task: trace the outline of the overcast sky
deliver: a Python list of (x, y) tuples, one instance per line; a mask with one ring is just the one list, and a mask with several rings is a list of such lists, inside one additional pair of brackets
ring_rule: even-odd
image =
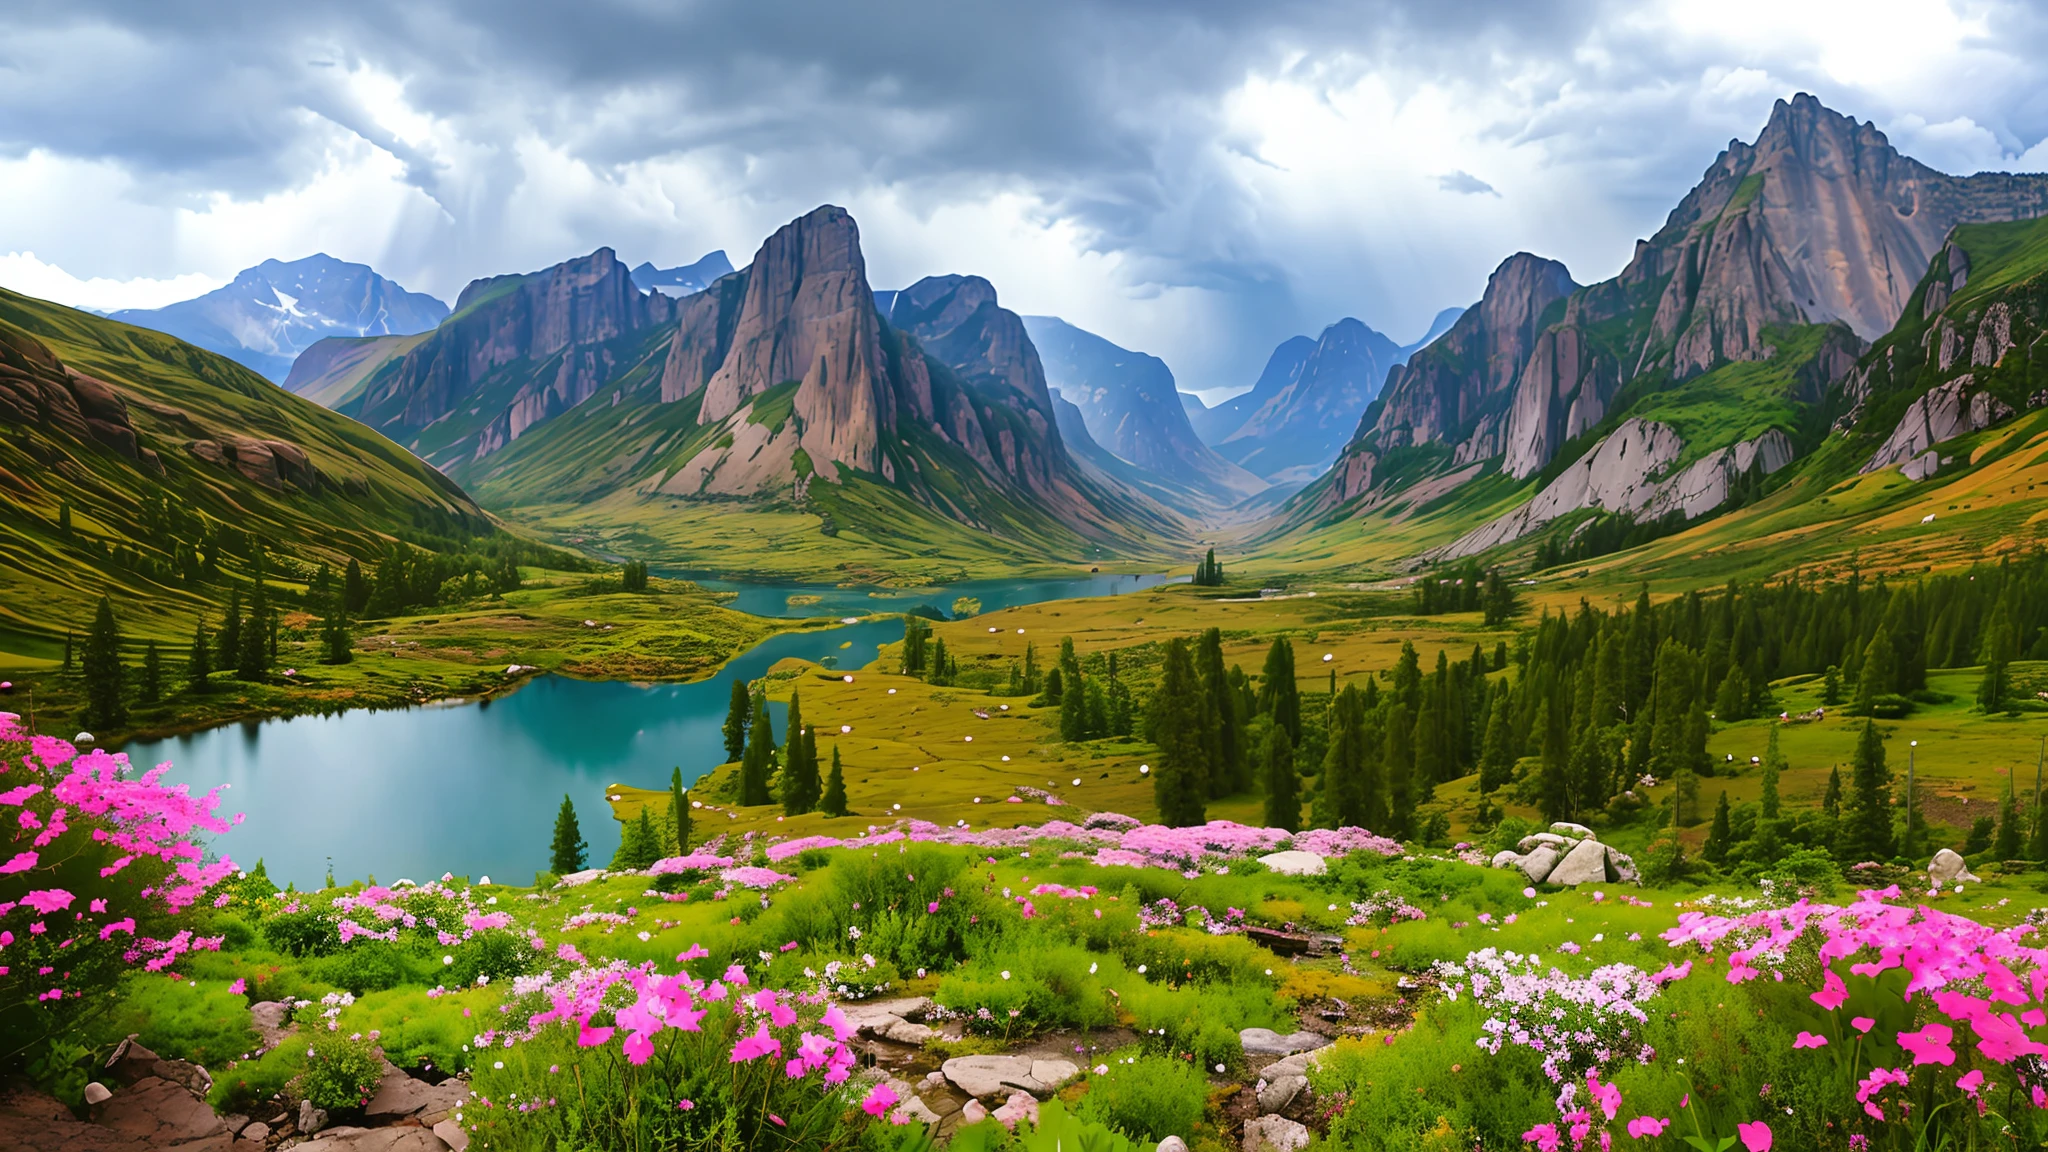
[(823, 201), (855, 214), (877, 288), (949, 271), (986, 275), (1014, 310), (1052, 314), (1168, 360), (1185, 388), (1218, 394), (1247, 387), (1275, 343), (1350, 314), (1405, 343), (1442, 307), (1475, 301), (1494, 265), (1519, 248), (1564, 260), (1582, 283), (1613, 274), (1732, 137), (1754, 139), (1775, 100), (1802, 90), (1882, 128), (1903, 151), (1948, 172), (2048, 169), (2048, 21), (2026, 0), (1658, 0), (1649, 3), (1264, 0), (870, 0), (582, 0), (291, 0), (12, 0), (0, 9), (0, 285), (90, 307), (153, 306), (198, 294), (258, 261), (328, 251), (451, 301), (470, 278), (543, 266), (609, 244), (629, 263), (680, 264), (718, 247), (743, 265), (770, 230)]

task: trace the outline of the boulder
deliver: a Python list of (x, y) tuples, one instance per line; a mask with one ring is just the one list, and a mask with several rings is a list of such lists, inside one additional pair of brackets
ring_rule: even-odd
[(943, 1118), (919, 1097), (913, 1094), (904, 1097), (902, 1101), (891, 1113), (892, 1122), (912, 1122), (925, 1125), (936, 1124)]
[(117, 1083), (132, 1084), (155, 1075), (154, 1070), (160, 1059), (155, 1053), (139, 1043), (137, 1035), (131, 1034), (119, 1044), (102, 1067)]
[(90, 1106), (104, 1103), (112, 1097), (112, 1092), (96, 1080), (86, 1085), (83, 1094), (84, 1102)]
[(1259, 862), (1273, 872), (1288, 875), (1324, 875), (1328, 867), (1324, 858), (1313, 853), (1297, 850), (1290, 850), (1275, 853), (1259, 858)]
[(1591, 829), (1583, 825), (1563, 821), (1553, 822), (1550, 828), (1550, 832), (1578, 839), (1592, 838), (1594, 834)]
[(575, 887), (595, 881), (605, 876), (607, 870), (600, 868), (575, 872), (559, 877), (557, 881), (557, 887)]
[(1283, 1075), (1277, 1078), (1267, 1078), (1264, 1087), (1257, 1092), (1259, 1107), (1264, 1113), (1278, 1113), (1283, 1111), (1308, 1087), (1306, 1077), (1301, 1075)]
[(1270, 1055), (1287, 1056), (1320, 1048), (1330, 1044), (1329, 1038), (1302, 1030), (1285, 1036), (1266, 1028), (1248, 1028), (1241, 1031), (1240, 1036), (1242, 1048), (1247, 1055)]
[(1964, 858), (1949, 848), (1942, 848), (1933, 857), (1928, 868), (1931, 885), (1944, 887), (1957, 882), (1981, 882), (1979, 878), (1969, 872)]
[(1632, 857), (1609, 847), (1609, 862), (1614, 872), (1616, 883), (1641, 884), (1640, 873)]
[(961, 1124), (966, 1125), (971, 1125), (979, 1123), (988, 1118), (989, 1113), (982, 1103), (977, 1099), (970, 1099), (961, 1110)]
[(1504, 850), (1495, 854), (1491, 861), (1491, 866), (1495, 868), (1520, 867), (1525, 857), (1520, 852), (1513, 850)]
[(432, 1126), (432, 1132), (455, 1152), (465, 1152), (469, 1143), (469, 1134), (462, 1126), (452, 1119), (445, 1119)]
[(299, 1107), (297, 1128), (301, 1134), (310, 1135), (319, 1131), (327, 1125), (328, 1117), (324, 1110), (314, 1107), (310, 1100), (302, 1100)]
[(1288, 1075), (1306, 1076), (1310, 1067), (1319, 1065), (1323, 1056), (1329, 1049), (1323, 1048), (1286, 1057), (1267, 1066), (1262, 1072), (1262, 1076), (1269, 1081)]
[(1570, 838), (1551, 832), (1540, 832), (1525, 836), (1518, 843), (1518, 849), (1524, 853), (1528, 853), (1540, 846), (1550, 846), (1561, 851), (1567, 850), (1574, 841)]
[(1556, 849), (1547, 844), (1539, 846), (1527, 854), (1520, 864), (1520, 869), (1531, 884), (1542, 883), (1547, 879), (1559, 861), (1560, 857)]
[(1178, 1135), (1171, 1135), (1160, 1141), (1154, 1152), (1189, 1152), (1187, 1144)]
[(1563, 886), (1576, 886), (1589, 883), (1606, 883), (1608, 879), (1608, 848), (1595, 840), (1580, 840), (1553, 869), (1547, 879), (1548, 883)]
[(1304, 1125), (1277, 1115), (1266, 1115), (1245, 1124), (1242, 1146), (1245, 1152), (1294, 1152), (1307, 1146), (1310, 1140), (1310, 1132)]
[[(10, 1152), (156, 1152), (155, 1148), (138, 1138), (113, 1131), (101, 1125), (77, 1120), (65, 1106), (46, 1094), (19, 1085), (0, 1091), (0, 1148)], [(187, 1147), (194, 1149), (226, 1149), (225, 1137), (220, 1142), (204, 1141)]]
[(280, 1001), (263, 1001), (250, 1005), (251, 1027), (259, 1036), (262, 1048), (266, 1050), (276, 1047), (282, 1040), (288, 1030), (286, 1019), (290, 1011), (290, 1005)]
[(295, 1146), (295, 1152), (448, 1152), (450, 1146), (432, 1131), (424, 1128), (408, 1126), (368, 1129), (348, 1126), (334, 1128), (310, 1141)]
[(266, 1142), (270, 1133), (269, 1125), (259, 1122), (245, 1125), (240, 1131), (240, 1136), (244, 1139), (253, 1141), (259, 1144)]
[(160, 1060), (152, 1067), (153, 1074), (160, 1078), (179, 1084), (196, 1096), (203, 1098), (209, 1094), (212, 1086), (211, 1077), (202, 1066), (183, 1060)]
[(155, 1148), (189, 1150), (228, 1149), (234, 1136), (206, 1103), (181, 1085), (160, 1077), (145, 1077), (104, 1104), (100, 1119), (102, 1126)]
[(923, 1024), (898, 1021), (879, 1033), (884, 1038), (899, 1043), (921, 1047), (939, 1035), (937, 1031)]
[(961, 1091), (979, 1100), (1006, 1099), (1019, 1090), (1035, 1096), (1045, 1096), (1078, 1074), (1078, 1067), (1066, 1060), (1035, 1060), (1022, 1056), (1000, 1055), (958, 1057), (946, 1061), (942, 1067), (945, 1078)]
[(431, 1125), (456, 1108), (470, 1095), (466, 1081), (451, 1078), (436, 1086), (414, 1078), (386, 1061), (384, 1074), (365, 1109), (365, 1121), (372, 1126), (387, 1125), (414, 1118)]

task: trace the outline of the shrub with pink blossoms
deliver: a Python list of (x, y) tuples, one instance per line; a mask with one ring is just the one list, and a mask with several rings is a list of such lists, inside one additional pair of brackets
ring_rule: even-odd
[(0, 1071), (10, 1071), (35, 1060), (52, 1040), (69, 1035), (80, 1019), (128, 971), (166, 971), (190, 951), (220, 948), (220, 938), (201, 936), (179, 922), (237, 869), (228, 859), (208, 862), (193, 839), (198, 834), (227, 832), (232, 822), (217, 816), (218, 790), (198, 797), (161, 781), (168, 764), (136, 775), (124, 757), (96, 750), (81, 755), (66, 741), (24, 732), (16, 714), (0, 713), (0, 861)]

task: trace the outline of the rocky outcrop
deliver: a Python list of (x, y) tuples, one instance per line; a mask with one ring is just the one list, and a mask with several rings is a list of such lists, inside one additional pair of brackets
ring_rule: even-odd
[[(1189, 407), (1190, 424), (1203, 442), (1215, 446), (1235, 433), (1251, 415), (1294, 380), (1309, 357), (1316, 349), (1318, 341), (1309, 337), (1296, 335), (1288, 338), (1276, 346), (1250, 391), (1230, 398), (1212, 407)], [(1201, 405), (1200, 400), (1183, 392), (1183, 405)]]
[(1277, 1115), (1265, 1115), (1245, 1123), (1242, 1145), (1244, 1152), (1296, 1152), (1307, 1147), (1312, 1137), (1310, 1130), (1302, 1123)]
[(0, 327), (0, 424), (39, 428), (61, 432), (79, 441), (97, 444), (132, 460), (140, 460), (140, 441), (123, 395), (110, 384), (67, 367), (49, 348), (27, 333), (9, 326)]
[(1081, 412), (1093, 443), (1134, 466), (1224, 504), (1232, 504), (1265, 488), (1263, 481), (1217, 454), (1194, 433), (1169, 366), (1157, 358), (1121, 347), (1054, 317), (1032, 316), (1023, 320), (1042, 358), (1049, 383)]
[(1518, 480), (1543, 469), (1567, 441), (1597, 426), (1607, 413), (1607, 406), (1621, 386), (1621, 366), (1611, 357), (1599, 351), (1581, 326), (1568, 322), (1541, 334), (1517, 386), (1507, 416), (1501, 469)]
[(1636, 866), (1630, 857), (1600, 842), (1583, 826), (1561, 822), (1552, 824), (1549, 832), (1525, 837), (1514, 850), (1497, 853), (1492, 860), (1492, 867), (1517, 869), (1523, 873), (1529, 883), (1573, 887), (1589, 884), (1640, 882)]
[[(594, 253), (538, 272), (474, 281), (464, 290), (451, 317), (399, 359), (374, 371), (359, 395), (340, 408), (442, 465), (481, 457), (504, 447), (535, 425), (581, 403), (622, 368), (618, 350), (607, 346), (615, 338), (670, 321), (673, 307), (667, 296), (642, 294), (610, 248), (599, 248)], [(460, 410), (478, 432), (427, 445), (418, 434)], [(485, 388), (493, 373), (523, 360), (527, 365), (509, 394)]]
[(1063, 1059), (1035, 1059), (1023, 1056), (999, 1055), (957, 1057), (946, 1061), (941, 1069), (945, 1079), (962, 1092), (979, 1100), (1008, 1100), (1012, 1092), (1021, 1091), (1038, 1098), (1045, 1098), (1080, 1072), (1078, 1066)]
[(1289, 1056), (1318, 1049), (1331, 1044), (1329, 1038), (1312, 1032), (1302, 1031), (1284, 1035), (1266, 1028), (1247, 1028), (1240, 1031), (1241, 1049), (1248, 1055)]
[(1269, 481), (1309, 480), (1320, 474), (1343, 446), (1403, 352), (1392, 340), (1355, 319), (1347, 318), (1325, 328), (1295, 372), (1262, 397), (1257, 386), (1249, 396), (1255, 405), (1237, 429), (1215, 446), (1219, 454)]
[(1933, 446), (1959, 436), (1985, 429), (2013, 415), (2013, 409), (1993, 395), (1975, 387), (1973, 375), (1967, 373), (1933, 389), (1912, 402), (1886, 441), (1859, 470), (1865, 474), (1896, 465), (1911, 479), (1921, 480), (1937, 471), (1941, 461)]

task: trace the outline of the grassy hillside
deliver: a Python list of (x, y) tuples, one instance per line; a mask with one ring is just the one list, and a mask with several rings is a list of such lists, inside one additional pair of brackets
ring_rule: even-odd
[[(498, 530), (457, 485), (370, 429), (283, 390), (240, 365), (165, 335), (0, 290), (0, 340), (12, 341), (47, 389), (64, 387), (67, 370), (105, 383), (132, 424), (136, 455), (66, 429), (52, 417), (12, 421), (0, 436), (0, 480), (11, 515), (0, 523), (0, 662), (21, 667), (58, 658), (66, 628), (82, 628), (102, 593), (116, 599), (132, 636), (186, 640), (194, 618), (226, 597), (224, 582), (185, 579), (180, 558), (212, 556), (229, 574), (240, 570), (249, 539), (262, 538), (274, 556), (272, 572), (289, 579), (379, 554), (401, 535), (486, 536)], [(239, 468), (240, 453), (216, 463), (191, 446), (276, 441), (304, 452), (307, 470)]]

